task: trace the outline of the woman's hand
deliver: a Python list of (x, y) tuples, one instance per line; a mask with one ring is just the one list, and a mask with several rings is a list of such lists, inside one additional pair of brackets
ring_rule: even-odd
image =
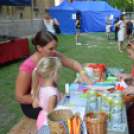
[(89, 85), (93, 84), (94, 83), (91, 78), (86, 74), (88, 73), (82, 73), (81, 76), (81, 82), (83, 82), (83, 80)]
[(130, 76), (131, 75), (125, 74), (118, 73), (118, 74), (113, 75), (116, 77), (118, 77), (118, 81), (121, 82), (121, 81), (126, 79), (126, 78)]
[(121, 30), (120, 26), (119, 28), (119, 32)]
[(130, 86), (126, 88), (125, 88), (122, 93), (124, 93), (122, 94), (126, 96), (127, 95), (134, 94), (134, 86)]
[(134, 86), (134, 77), (130, 76), (129, 76), (124, 79), (125, 83), (129, 86)]

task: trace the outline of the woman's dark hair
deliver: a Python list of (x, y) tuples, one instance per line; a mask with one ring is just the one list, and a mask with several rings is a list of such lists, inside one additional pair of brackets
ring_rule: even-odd
[(123, 17), (126, 15), (122, 14), (120, 17), (120, 20), (123, 20)]
[(119, 18), (117, 17), (118, 18), (114, 18), (119, 21)]
[(42, 46), (40, 47), (44, 47), (45, 46), (53, 40), (58, 41), (57, 37), (55, 35), (48, 31), (45, 31), (41, 30), (41, 32), (40, 30), (32, 40), (32, 44), (35, 45), (37, 52), (38, 50), (37, 49), (37, 45)]
[(81, 18), (81, 16), (79, 14), (77, 17), (77, 20), (80, 20)]

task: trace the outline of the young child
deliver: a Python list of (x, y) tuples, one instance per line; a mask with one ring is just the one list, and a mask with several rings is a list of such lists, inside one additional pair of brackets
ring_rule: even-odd
[(108, 40), (110, 37), (111, 28), (111, 24), (112, 23), (108, 22), (106, 27), (107, 35)]
[[(118, 74), (118, 78), (120, 82), (122, 80), (127, 81), (125, 82), (129, 85), (128, 86), (127, 88), (123, 90), (123, 95), (125, 95), (134, 94), (134, 64), (132, 70), (131, 74)], [(134, 102), (131, 107), (128, 109), (127, 114), (128, 118), (129, 130), (130, 134), (133, 134), (134, 128)], [(133, 61), (134, 61), (134, 40), (130, 40), (128, 43), (126, 48), (128, 53), (128, 57)]]
[[(42, 109), (39, 114), (37, 120), (37, 126), (38, 130), (42, 127), (43, 123), (47, 120), (47, 114), (53, 110), (56, 106), (59, 101), (60, 101), (62, 93), (61, 96), (57, 89), (54, 85), (54, 83), (58, 80), (60, 72), (62, 65), (59, 58), (57, 57), (47, 57), (49, 58), (43, 57), (39, 62), (36, 69), (35, 68), (32, 74), (33, 81), (32, 86), (32, 92), (33, 102), (32, 104), (33, 108), (41, 107)], [(39, 81), (38, 79), (37, 72), (39, 75), (44, 81), (42, 85), (39, 85)]]

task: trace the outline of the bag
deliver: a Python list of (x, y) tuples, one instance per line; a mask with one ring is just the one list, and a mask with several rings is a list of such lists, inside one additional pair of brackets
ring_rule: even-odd
[(54, 28), (57, 34), (60, 34), (61, 32), (61, 31), (58, 25), (54, 25)]

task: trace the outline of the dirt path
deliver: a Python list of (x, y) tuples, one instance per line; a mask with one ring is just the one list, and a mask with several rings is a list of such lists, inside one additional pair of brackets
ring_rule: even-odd
[(87, 34), (88, 33), (81, 33), (80, 36), (81, 36), (94, 39), (100, 40), (104, 40), (104, 38), (103, 37), (99, 37)]

